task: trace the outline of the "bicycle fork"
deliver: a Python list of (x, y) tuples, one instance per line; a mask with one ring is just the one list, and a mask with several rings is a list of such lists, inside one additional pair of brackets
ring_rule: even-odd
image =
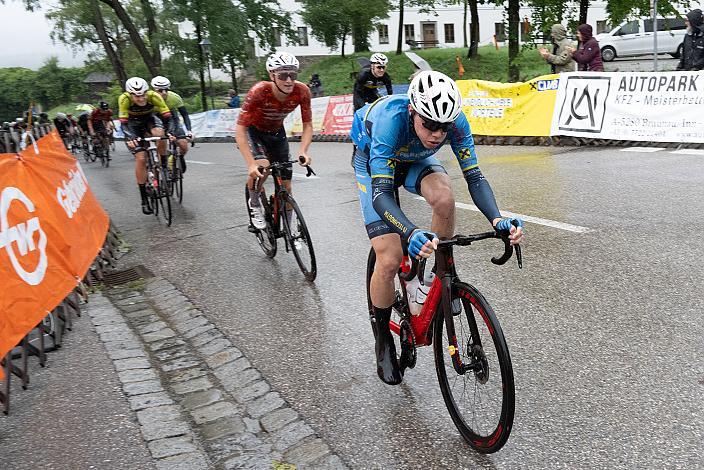
[[(438, 264), (437, 271), (441, 279), (442, 293), (440, 307), (440, 311), (444, 320), (448, 339), (447, 349), (452, 359), (453, 367), (459, 375), (463, 375), (468, 371), (479, 372), (482, 368), (482, 364), (478, 360), (473, 360), (468, 364), (464, 363), (461, 358), (462, 348), (469, 345), (458, 345), (452, 303), (453, 283), (457, 276), (454, 264), (453, 252), (451, 246), (440, 246), (438, 250), (443, 252), (435, 257)], [(478, 338), (475, 326), (471, 324), (471, 318), (468, 314), (472, 338)], [(469, 350), (467, 352), (470, 357)]]

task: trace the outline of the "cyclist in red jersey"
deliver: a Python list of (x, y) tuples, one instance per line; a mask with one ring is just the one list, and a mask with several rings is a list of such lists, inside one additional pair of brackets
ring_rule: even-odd
[(109, 136), (114, 132), (114, 125), (112, 121), (113, 112), (106, 101), (101, 101), (98, 106), (98, 107), (92, 110), (88, 118), (88, 130), (93, 140), (94, 145), (98, 139), (103, 138), (105, 139), (105, 146), (109, 145)]
[[(255, 192), (255, 182), (260, 178), (265, 179), (267, 175), (261, 173), (258, 168), (269, 166), (270, 161), (285, 162), (290, 160), (289, 147), (283, 122), (287, 115), (300, 105), (303, 125), (299, 154), (304, 157), (303, 167), (312, 163), (308, 151), (313, 133), (310, 89), (304, 84), (297, 81), (299, 62), (292, 54), (281, 52), (269, 57), (266, 64), (271, 82), (259, 82), (252, 87), (247, 94), (239, 115), (236, 128), (236, 141), (248, 168), (250, 195), (249, 207), (252, 214), (252, 222), (255, 228), (262, 229), (266, 227), (263, 209), (258, 196)], [(283, 183), (287, 191), (291, 192), (291, 183), (292, 171), (288, 170), (282, 175)]]

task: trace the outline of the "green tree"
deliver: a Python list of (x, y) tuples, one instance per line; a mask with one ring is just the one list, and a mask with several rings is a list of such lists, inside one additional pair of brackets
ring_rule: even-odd
[[(606, 10), (609, 15), (609, 19), (611, 23), (616, 25), (628, 17), (637, 16), (651, 16), (650, 0), (607, 0)], [(687, 10), (690, 6), (690, 1), (686, 0), (658, 0), (658, 12), (662, 15), (679, 15), (679, 10)]]
[(99, 4), (98, 0), (60, 0), (46, 13), (46, 17), (54, 23), (55, 27), (50, 34), (52, 39), (66, 44), (75, 51), (82, 50), (87, 46), (93, 44), (100, 45), (109, 61), (116, 76), (122, 84), (127, 78), (125, 67), (125, 50), (128, 46), (126, 33), (121, 23), (110, 9), (103, 5)]
[[(341, 40), (344, 54), (344, 40), (348, 33), (352, 35), (354, 46), (354, 52), (369, 51), (369, 35), (374, 30), (375, 24), (378, 20), (388, 17), (390, 6), (389, 0), (349, 0), (345, 1), (335, 0), (303, 0), (303, 10), (301, 14), (304, 19), (311, 27), (317, 38), (321, 39), (329, 48), (337, 49), (337, 42)], [(349, 30), (343, 29), (349, 24)], [(318, 30), (326, 32), (317, 33)]]

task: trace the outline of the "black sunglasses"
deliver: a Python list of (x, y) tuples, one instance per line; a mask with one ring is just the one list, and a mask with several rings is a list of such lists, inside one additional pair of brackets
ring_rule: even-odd
[(449, 129), (453, 122), (445, 122), (443, 123), (427, 119), (419, 114), (417, 115), (421, 118), (422, 126), (431, 132), (435, 132), (440, 130), (444, 133), (447, 133)]
[(378, 69), (384, 70), (387, 67), (383, 65), (375, 65), (375, 68)]
[(290, 79), (294, 81), (298, 78), (298, 73), (296, 72), (278, 72), (277, 71), (276, 76), (279, 80), (285, 81), (290, 78)]

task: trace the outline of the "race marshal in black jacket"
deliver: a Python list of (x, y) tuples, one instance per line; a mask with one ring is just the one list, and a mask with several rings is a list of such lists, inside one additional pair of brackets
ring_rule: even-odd
[(384, 54), (376, 53), (370, 57), (370, 69), (363, 69), (358, 76), (354, 86), (353, 101), (355, 111), (363, 107), (366, 103), (370, 103), (379, 98), (378, 88), (385, 86), (388, 95), (392, 95), (392, 84), (391, 79), (386, 70), (388, 59)]
[(703, 15), (701, 9), (694, 9), (687, 14), (686, 24), (687, 26), (687, 32), (684, 37), (682, 50), (677, 70), (692, 71), (696, 71), (704, 69), (704, 36)]

